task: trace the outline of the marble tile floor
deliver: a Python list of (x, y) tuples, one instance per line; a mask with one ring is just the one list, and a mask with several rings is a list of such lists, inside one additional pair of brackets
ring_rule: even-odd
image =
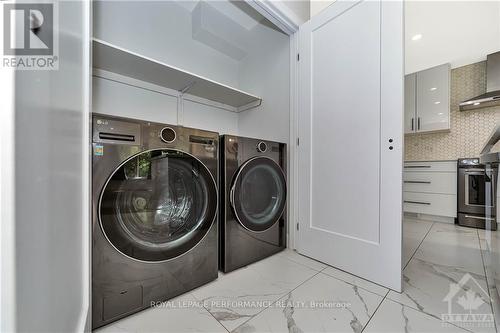
[[(452, 225), (405, 218), (403, 226), (403, 260), (404, 290), (401, 294), (298, 254), (294, 251), (288, 250), (228, 274), (221, 274), (217, 280), (170, 301), (165, 306), (148, 309), (96, 330), (97, 333), (120, 332), (236, 332), (241, 333), (264, 332), (355, 332), (495, 332), (495, 325), (491, 322), (492, 306), (488, 291), (494, 288), (492, 268), (486, 267), (491, 253), (485, 249), (489, 244), (479, 230)], [(479, 322), (444, 322), (440, 315), (448, 313), (448, 302), (444, 301), (450, 291), (450, 283), (456, 287), (463, 300), (469, 300), (469, 310), (476, 309), (475, 313), (485, 314), (487, 319)], [(451, 303), (455, 313), (461, 313), (460, 302)]]

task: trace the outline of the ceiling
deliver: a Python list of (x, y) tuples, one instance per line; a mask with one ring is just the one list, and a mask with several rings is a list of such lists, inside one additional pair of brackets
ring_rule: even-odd
[[(405, 2), (405, 70), (406, 74), (449, 62), (453, 68), (485, 60), (487, 54), (500, 50), (500, 1), (421, 1), (411, 0)], [(411, 38), (418, 34), (422, 34), (421, 39), (415, 41)]]

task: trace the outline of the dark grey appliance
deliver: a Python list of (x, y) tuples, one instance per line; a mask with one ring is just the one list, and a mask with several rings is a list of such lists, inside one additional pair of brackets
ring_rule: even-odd
[(481, 108), (491, 107), (500, 105), (500, 51), (492, 54), (487, 55), (486, 70), (486, 93), (474, 97), (460, 103), (459, 106), (460, 111), (464, 111), (473, 110)]
[(286, 218), (286, 197), (287, 193), (286, 178), (286, 147), (284, 143), (227, 135), (223, 135), (220, 140), (221, 145), (220, 210), (220, 269), (225, 272), (231, 271), (269, 256), (282, 250), (286, 247), (286, 236), (285, 232)]
[(493, 230), (497, 230), (496, 215), (496, 193), (497, 169), (481, 164), (478, 158), (458, 159), (458, 224), (464, 226)]
[(218, 133), (137, 120), (93, 114), (92, 119), (93, 134), (92, 143), (92, 238), (92, 327), (96, 328), (148, 307), (153, 303), (171, 298), (217, 278), (218, 270), (217, 241), (217, 200)]

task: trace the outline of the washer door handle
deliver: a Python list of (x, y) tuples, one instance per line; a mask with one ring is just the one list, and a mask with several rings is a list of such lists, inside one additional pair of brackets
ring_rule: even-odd
[(235, 186), (233, 186), (230, 191), (229, 200), (230, 198), (230, 203), (233, 208), (235, 207), (234, 202), (234, 198)]

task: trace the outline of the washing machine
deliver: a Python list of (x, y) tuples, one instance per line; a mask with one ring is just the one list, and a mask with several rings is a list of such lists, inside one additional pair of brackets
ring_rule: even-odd
[(217, 186), (218, 152), (218, 133), (132, 119), (92, 114), (92, 194), (92, 327), (96, 328), (181, 294), (217, 278), (218, 270), (218, 241), (217, 218), (218, 199)]
[(222, 271), (228, 272), (257, 261), (283, 250), (286, 246), (286, 208), (287, 204), (286, 163), (286, 144), (272, 141), (228, 135), (223, 135), (220, 139), (221, 164), (220, 187), (220, 217), (219, 266)]

